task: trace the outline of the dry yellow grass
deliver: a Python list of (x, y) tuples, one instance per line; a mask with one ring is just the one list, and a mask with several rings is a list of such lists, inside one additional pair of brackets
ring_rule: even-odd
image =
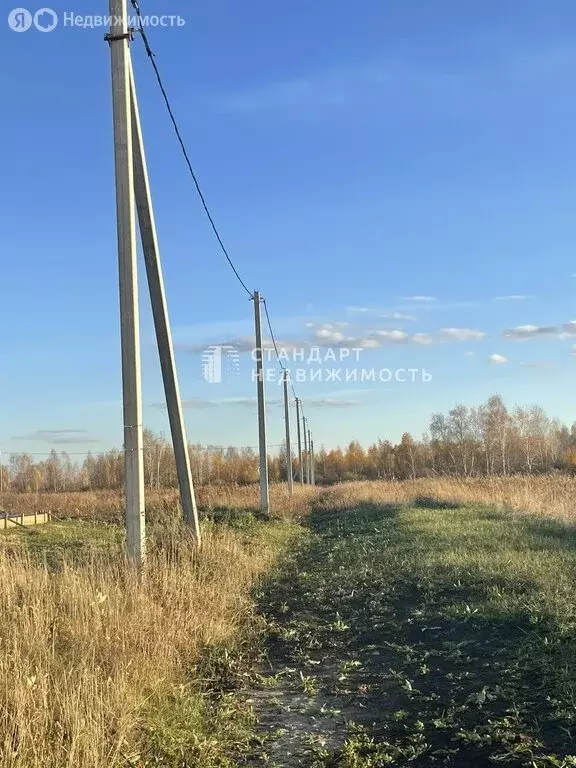
[[(544, 475), (474, 478), (439, 477), (393, 482), (382, 481), (345, 483), (325, 489), (314, 490), (306, 486), (295, 485), (295, 495), (289, 499), (284, 483), (271, 486), (271, 505), (274, 516), (283, 519), (296, 519), (307, 513), (311, 500), (322, 494), (323, 503), (333, 503), (339, 508), (348, 504), (357, 504), (361, 499), (397, 502), (408, 502), (420, 497), (428, 497), (451, 503), (480, 503), (521, 512), (555, 517), (566, 520), (576, 519), (576, 476), (559, 473)], [(4, 494), (0, 499), (0, 509), (17, 512), (50, 511), (57, 516), (113, 522), (121, 522), (122, 494), (118, 492), (97, 492)], [(204, 486), (197, 490), (198, 503), (202, 509), (209, 511), (223, 509), (257, 511), (259, 506), (259, 491), (257, 485), (233, 487)], [(163, 519), (165, 513), (173, 515), (178, 505), (178, 493), (172, 490), (147, 491), (147, 507), (150, 520)]]
[(423, 497), (454, 504), (481, 504), (522, 513), (553, 517), (567, 521), (576, 521), (576, 477), (558, 473), (553, 475), (474, 478), (437, 477), (395, 482), (358, 482), (338, 485), (326, 490), (322, 502), (323, 506), (339, 509), (355, 506), (363, 502), (409, 503)]
[[(121, 522), (123, 501), (122, 491), (88, 491), (64, 493), (5, 493), (0, 496), (0, 510), (12, 512), (52, 512), (56, 517), (79, 518), (108, 522)], [(202, 486), (196, 489), (197, 500), (201, 509), (208, 511), (223, 509), (240, 510), (256, 512), (259, 508), (259, 489), (257, 485), (245, 486)], [(272, 484), (270, 491), (270, 499), (273, 516), (282, 519), (294, 519), (306, 513), (310, 501), (318, 492), (308, 486), (295, 485), (293, 498), (288, 497), (286, 484)], [(180, 503), (177, 490), (150, 490), (146, 489), (146, 503), (149, 520), (162, 519), (166, 516), (174, 516)]]
[[(234, 642), (234, 638), (247, 630), (252, 609), (250, 590), (260, 575), (268, 569), (280, 549), (278, 538), (286, 526), (262, 526), (250, 535), (206, 525), (201, 553), (181, 539), (175, 548), (172, 541), (151, 555), (147, 569), (141, 576), (126, 564), (113, 541), (107, 554), (96, 553), (82, 566), (67, 565), (65, 557), (58, 569), (43, 568), (26, 547), (16, 547), (13, 538), (0, 539), (0, 760), (1, 768), (112, 768), (116, 766), (156, 764), (139, 755), (148, 718), (169, 699), (176, 708), (190, 681), (188, 672), (204, 648)], [(198, 760), (210, 746), (210, 738), (202, 745), (199, 733)]]

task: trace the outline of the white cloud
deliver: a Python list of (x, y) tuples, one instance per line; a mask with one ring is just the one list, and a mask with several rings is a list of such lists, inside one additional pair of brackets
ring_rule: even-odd
[(571, 337), (576, 336), (576, 319), (565, 323), (559, 326), (538, 326), (529, 324), (503, 330), (500, 334), (505, 338), (522, 341), (534, 338), (539, 338), (554, 337), (563, 340)]
[[(281, 354), (314, 347), (327, 348), (346, 348), (375, 349), (388, 345), (410, 344), (425, 346), (450, 341), (462, 342), (479, 341), (486, 337), (486, 333), (477, 329), (463, 328), (444, 328), (435, 332), (424, 332), (410, 333), (400, 327), (376, 328), (354, 328), (347, 322), (315, 323), (309, 322), (305, 324), (309, 332), (308, 337), (300, 340), (291, 339), (287, 340), (277, 339), (277, 347)], [(241, 353), (253, 352), (256, 343), (252, 336), (240, 336), (217, 344), (178, 345), (180, 350), (201, 354), (212, 346), (227, 346)], [(386, 316), (397, 320), (401, 318), (416, 320), (414, 316), (395, 312)], [(264, 337), (263, 346), (267, 351), (273, 349), (273, 341)], [(576, 322), (574, 332), (576, 336)], [(188, 407), (202, 407), (192, 405)]]
[(313, 331), (313, 339), (324, 344), (333, 344), (335, 345), (340, 344), (346, 340), (346, 336), (339, 330), (323, 327), (325, 328), (318, 328)]
[(429, 345), (434, 343), (434, 338), (431, 334), (425, 333), (415, 333), (411, 338), (412, 342), (419, 345)]
[(405, 343), (409, 339), (409, 335), (404, 331), (397, 329), (393, 330), (380, 330), (375, 332), (374, 335), (376, 338), (382, 340), (383, 343)]
[(407, 301), (421, 303), (429, 303), (436, 302), (437, 298), (432, 296), (422, 295), (416, 295), (412, 296), (404, 297), (404, 300)]
[(487, 334), (477, 329), (459, 328), (445, 328), (435, 333), (426, 333), (420, 332), (411, 334), (400, 328), (392, 329), (380, 329), (368, 331), (352, 336), (344, 335), (335, 324), (318, 327), (314, 333), (314, 342), (321, 346), (343, 346), (351, 348), (357, 347), (366, 349), (377, 348), (390, 344), (413, 344), (424, 346), (449, 341), (464, 342), (479, 341), (485, 338)]
[(504, 364), (508, 362), (506, 358), (504, 356), (497, 354), (493, 354), (489, 356), (488, 361), (491, 364)]
[(389, 314), (384, 314), (380, 315), (380, 319), (385, 319), (404, 320), (412, 322), (416, 322), (417, 318), (413, 315), (400, 313), (401, 312), (393, 312)]
[(512, 295), (495, 297), (495, 301), (516, 301), (527, 300), (531, 298), (531, 297), (527, 295), (514, 294)]
[(319, 325), (313, 331), (311, 343), (323, 347), (337, 347), (370, 349), (380, 347), (386, 344), (407, 343), (410, 339), (409, 334), (400, 329), (386, 329), (361, 332), (355, 335), (346, 335), (340, 329), (348, 325), (341, 323)]
[(522, 325), (514, 328), (506, 329), (501, 332), (501, 335), (505, 338), (516, 340), (525, 340), (533, 338), (551, 336), (557, 335), (559, 330), (557, 327), (547, 326), (549, 327), (530, 325)]
[(334, 323), (328, 323), (320, 325), (312, 324), (308, 324), (307, 327), (313, 328), (312, 335), (313, 339), (321, 342), (332, 341), (338, 344), (344, 341), (347, 337), (341, 331), (350, 325), (346, 322), (336, 322)]
[(446, 340), (465, 341), (479, 341), (486, 337), (486, 333), (476, 329), (458, 328), (445, 328), (441, 330), (439, 335)]

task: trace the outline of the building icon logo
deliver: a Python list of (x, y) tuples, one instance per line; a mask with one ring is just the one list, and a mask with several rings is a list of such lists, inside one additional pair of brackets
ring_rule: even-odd
[(212, 345), (205, 350), (202, 355), (202, 373), (203, 377), (208, 383), (215, 384), (220, 384), (224, 379), (228, 379), (239, 375), (240, 357), (238, 352), (233, 346), (227, 345)]

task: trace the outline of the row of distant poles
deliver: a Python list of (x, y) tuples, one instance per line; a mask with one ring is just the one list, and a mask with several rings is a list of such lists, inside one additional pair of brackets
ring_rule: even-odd
[[(151, 194), (142, 134), (130, 48), (133, 30), (128, 29), (127, 0), (110, 0), (111, 29), (106, 37), (111, 49), (119, 278), (125, 466), (125, 512), (128, 556), (136, 565), (144, 563), (146, 552), (142, 407), (136, 232), (137, 217), (149, 290), (184, 519), (191, 529), (196, 541), (200, 544), (200, 529), (178, 381)], [(261, 310), (263, 300), (257, 290), (251, 296), (254, 303), (259, 437), (260, 506), (264, 516), (270, 514)], [(314, 485), (314, 442), (299, 397), (296, 401), (299, 482)], [(293, 462), (291, 442), (289, 386), (293, 390), (287, 370), (283, 367), (287, 491), (293, 494)], [(149, 57), (151, 51), (141, 28)]]
[[(262, 300), (258, 291), (253, 294), (255, 320), (256, 370), (258, 413), (259, 439), (261, 510), (264, 514), (269, 515), (269, 487), (268, 476), (265, 395), (263, 361), (263, 349), (261, 311)], [(315, 485), (315, 470), (314, 445), (306, 417), (301, 413), (302, 405), (301, 399), (295, 396), (297, 433), (298, 472), (300, 484)], [(294, 474), (290, 416), (290, 396), (289, 389), (291, 385), (289, 372), (283, 365), (283, 392), (285, 433), (286, 471), (289, 496), (293, 495), (293, 478)]]

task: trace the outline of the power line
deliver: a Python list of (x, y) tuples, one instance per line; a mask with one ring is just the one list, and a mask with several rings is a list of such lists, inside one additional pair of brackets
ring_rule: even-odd
[(151, 48), (143, 26), (142, 16), (138, 0), (130, 0), (137, 15), (138, 21), (138, 31), (142, 38), (146, 51), (151, 63), (175, 132), (187, 165), (203, 207), (221, 249), (237, 279), (248, 295), (252, 298), (252, 293), (242, 279), (227, 250), (208, 206), (192, 164), (176, 119), (160, 73), (155, 60), (155, 55)]
[[(84, 457), (110, 457), (122, 454), (122, 450), (118, 448), (112, 447), (108, 451), (70, 452), (63, 449), (54, 449), (58, 457), (61, 458), (63, 454), (67, 456)], [(256, 445), (231, 445), (227, 444), (215, 445), (207, 444), (191, 444), (190, 446), (193, 450), (197, 448), (201, 451), (208, 452), (212, 449), (223, 450), (234, 449), (238, 449), (242, 450), (247, 449), (253, 450), (259, 447)], [(53, 452), (30, 452), (26, 451), (22, 452), (11, 451), (0, 449), (0, 455), (7, 457), (13, 456), (20, 457), (30, 456), (31, 457), (50, 457)], [(269, 444), (267, 448), (275, 448), (284, 447), (282, 442), (277, 444)], [(152, 453), (154, 449), (150, 448), (145, 448), (143, 453), (148, 454)]]
[[(141, 35), (146, 52), (152, 66), (166, 107), (187, 166), (204, 210), (222, 252), (238, 281), (249, 297), (253, 300), (254, 296), (240, 275), (225, 245), (209, 208), (193, 167), (169, 98), (158, 67), (155, 60), (155, 55), (151, 47), (145, 31), (140, 6), (138, 0), (130, 0), (137, 15), (138, 23), (138, 31)], [(264, 308), (268, 327), (278, 362), (283, 372), (287, 370), (281, 360), (265, 299), (263, 299)], [(293, 396), (297, 397), (293, 384), (289, 382)]]
[[(278, 348), (272, 327), (267, 305), (266, 299), (263, 297), (263, 302), (265, 313), (266, 318), (271, 338), (278, 362), (283, 372), (286, 372), (287, 370), (280, 358)], [(299, 399), (298, 398), (291, 379), (290, 380), (290, 385), (292, 393), (295, 399)], [(302, 412), (304, 416), (304, 410), (302, 405)], [(300, 400), (301, 404), (303, 402)]]
[(265, 314), (271, 338), (279, 365), (284, 372), (286, 372), (286, 369), (281, 360), (280, 357), (277, 344), (275, 338), (271, 323), (266, 300), (267, 299), (263, 298), (262, 302), (264, 306)]
[[(271, 338), (278, 362), (283, 372), (286, 372), (287, 370), (280, 358), (278, 348), (272, 327), (267, 305), (266, 299), (263, 297), (263, 302), (265, 313), (266, 318)], [(290, 381), (290, 385), (292, 393), (295, 399), (299, 399), (297, 396), (295, 389), (291, 380)], [(304, 409), (302, 404), (302, 400), (300, 398), (300, 403), (303, 417), (305, 417)]]

